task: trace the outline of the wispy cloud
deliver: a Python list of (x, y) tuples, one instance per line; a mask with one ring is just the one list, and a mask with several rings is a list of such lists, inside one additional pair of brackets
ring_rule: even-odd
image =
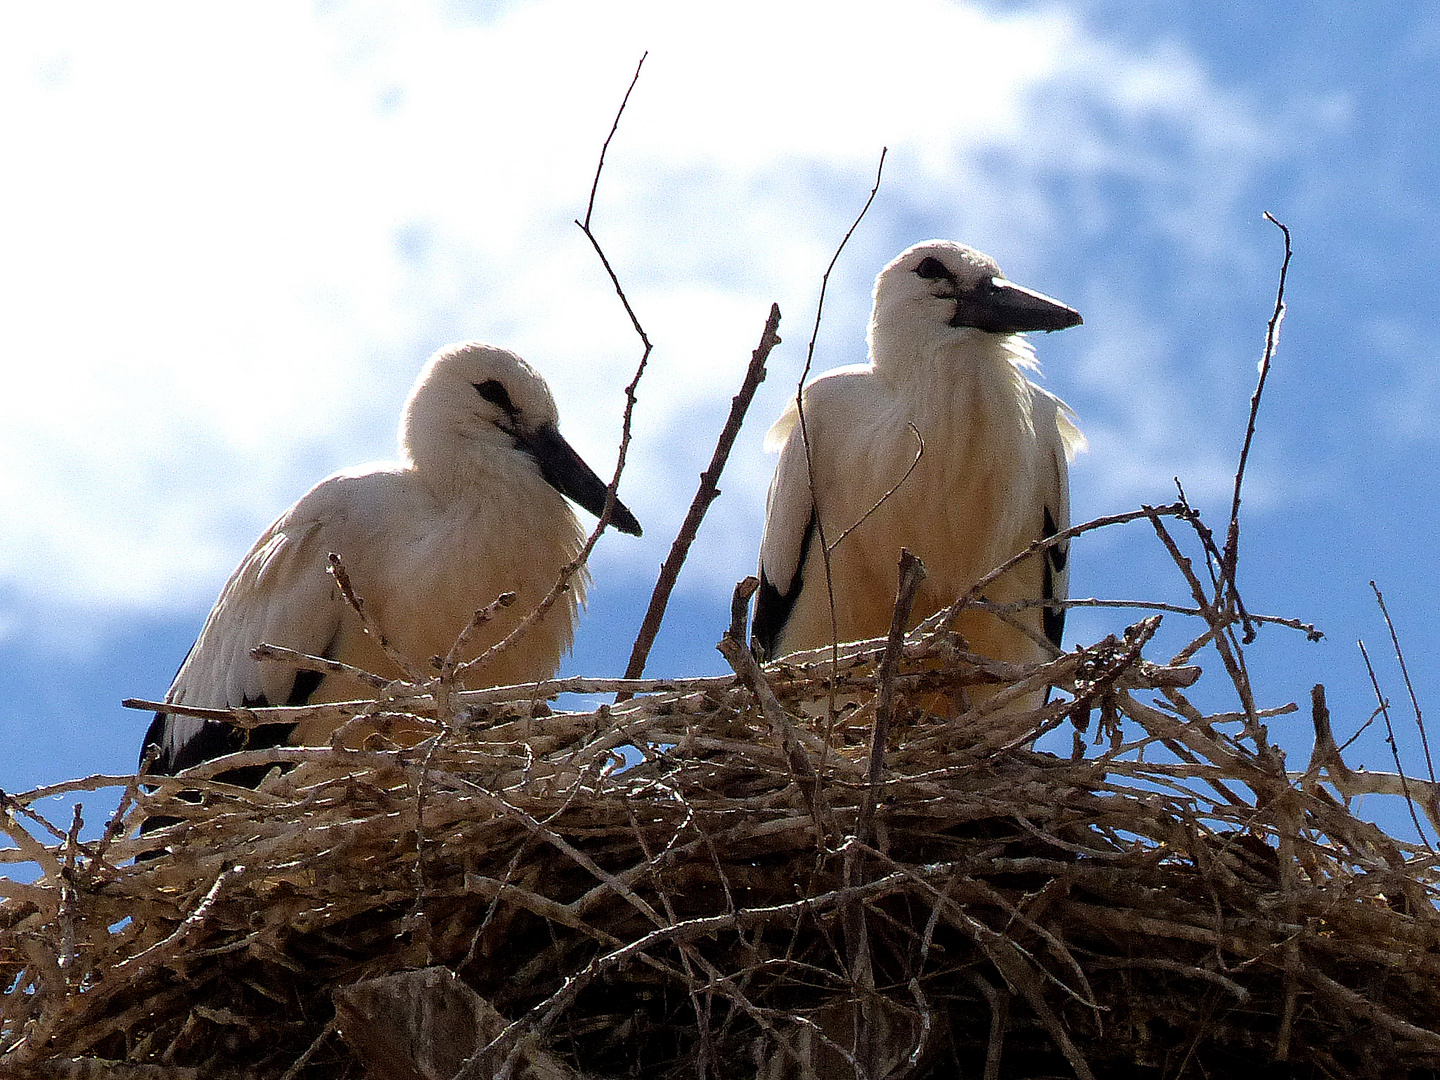
[(1095, 500), (1129, 499), (1180, 470), (1211, 483), (1222, 465), (1205, 409), (1181, 393), (1178, 371), (1208, 365), (1217, 340), (1193, 334), (1197, 312), (1232, 314), (1234, 298), (1269, 274), (1269, 237), (1236, 229), (1253, 175), (1284, 152), (1282, 139), (1177, 44), (1140, 53), (1101, 39), (1057, 7), (1010, 17), (938, 0), (894, 4), (883, 21), (864, 3), (734, 4), (700, 14), (683, 5), (539, 0), (471, 21), (436, 3), (389, 14), (376, 5), (92, 8), (82, 20), (34, 10), (0, 37), (0, 82), (13, 163), (0, 290), (11, 306), (0, 328), (14, 417), (0, 435), (0, 496), (29, 511), (0, 522), (0, 585), (31, 603), (145, 609), (206, 603), (244, 547), (272, 516), (330, 468), (391, 454), (399, 403), (426, 353), (446, 340), (479, 335), (518, 349), (548, 375), (572, 439), (600, 468), (613, 458), (623, 386), (640, 351), (608, 284), (578, 229), (598, 149), (641, 50), (651, 57), (611, 152), (597, 207), (597, 229), (658, 349), (642, 393), (627, 498), (647, 522), (647, 541), (600, 557), (650, 575), (686, 502), (771, 299), (785, 310), (784, 340), (716, 510), (717, 555), (693, 569), (695, 588), (731, 581), (752, 562), (769, 466), (758, 440), (798, 375), (821, 269), (869, 186), (881, 145), (892, 147), (881, 199), (834, 278), (818, 369), (861, 359), (870, 277), (898, 249), (928, 235), (956, 235), (992, 252), (1018, 278), (1085, 305), (1085, 334), (1041, 343), (1051, 383), (1089, 422), (1095, 471), (1078, 473)]

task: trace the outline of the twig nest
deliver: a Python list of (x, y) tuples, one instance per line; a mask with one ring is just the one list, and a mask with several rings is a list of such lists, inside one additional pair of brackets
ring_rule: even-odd
[[(894, 673), (895, 722), (873, 786), (865, 725), (874, 723), (879, 643), (848, 648), (834, 671), (826, 660), (773, 665), (762, 674), (772, 705), (735, 677), (625, 685), (640, 696), (590, 713), (536, 713), (544, 685), (460, 695), (471, 719), (406, 750), (278, 749), (258, 753), (279, 767), (255, 792), (188, 777), (146, 793), (130, 780), (126, 808), (102, 841), (31, 837), (34, 794), (7, 798), (7, 829), (45, 873), (32, 884), (10, 884), (0, 909), (1, 1073), (17, 1076), (115, 1075), (348, 1077), (395, 1075), (397, 1046), (485, 1076), (886, 1076), (998, 1075), (1133, 1075), (1137, 1065), (1173, 1073), (1189, 1060), (1211, 1077), (1252, 1075), (1258, 1060), (1289, 1060), (1293, 1075), (1401, 1074), (1440, 1067), (1440, 930), (1433, 859), (1352, 816), (1312, 775), (1288, 777), (1242, 733), (1263, 718), (1199, 714), (1183, 692), (1200, 672), (1143, 660), (1144, 630), (1008, 674), (953, 659), (953, 646), (907, 647)], [(1036, 734), (1105, 715), (1114, 736), (1064, 757), (1032, 748)], [(994, 705), (1008, 690), (1040, 680), (1062, 687), (1047, 706), (1019, 714)], [(954, 716), (927, 707), (938, 697), (962, 704), (978, 679), (1000, 690)], [(139, 819), (157, 813), (182, 819), (168, 830), (131, 838)], [(783, 748), (766, 707), (781, 709), (793, 741)], [(845, 714), (829, 718), (830, 677)], [(163, 842), (164, 856), (132, 861)]]

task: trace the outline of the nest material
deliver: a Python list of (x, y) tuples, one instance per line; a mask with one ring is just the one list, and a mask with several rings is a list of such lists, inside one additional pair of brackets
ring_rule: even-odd
[[(9, 833), (45, 874), (33, 884), (0, 883), (1, 1076), (189, 1077), (535, 1076), (546, 1077), (1253, 1076), (1264, 1062), (1286, 1062), (1289, 1076), (1431, 1076), (1440, 1068), (1440, 930), (1433, 859), (1358, 819), (1310, 773), (1288, 776), (1254, 716), (1201, 716), (1183, 693), (1200, 671), (1141, 659), (1150, 623), (1032, 671), (1013, 671), (956, 653), (953, 640), (909, 645), (894, 678), (889, 746), (871, 783), (879, 645), (853, 647), (841, 658), (833, 691), (840, 715), (827, 720), (828, 663), (771, 665), (762, 687), (735, 677), (627, 684), (643, 696), (589, 713), (549, 713), (539, 698), (559, 684), (458, 694), (440, 726), (434, 698), (369, 706), (368, 723), (439, 726), (443, 733), (408, 750), (270, 749), (247, 757), (285, 764), (254, 792), (203, 779), (215, 766), (145, 793), (133, 779), (104, 839), (81, 843), (76, 829), (33, 840), (35, 798), (128, 779), (98, 778), (7, 799)], [(1077, 724), (1071, 757), (1032, 750), (1036, 732)], [(1051, 681), (1070, 695), (1025, 713), (1006, 706)], [(182, 818), (171, 830), (126, 839), (145, 815)], [(980, 701), (953, 719), (936, 702)], [(164, 841), (167, 855), (131, 861)], [(568, 689), (615, 687), (580, 679)]]

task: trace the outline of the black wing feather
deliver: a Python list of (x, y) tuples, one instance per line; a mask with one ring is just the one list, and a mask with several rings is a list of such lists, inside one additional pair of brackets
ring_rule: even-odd
[[(296, 725), (287, 723), (262, 725), (249, 730), (221, 721), (204, 721), (199, 731), (173, 754), (166, 754), (163, 749), (170, 716), (157, 711), (143, 741), (140, 756), (141, 763), (152, 746), (162, 746), (162, 753), (151, 766), (151, 772), (158, 775), (173, 775), (204, 762), (246, 750), (269, 748), (286, 744)], [(289, 707), (308, 704), (325, 678), (323, 672), (303, 670), (297, 672), (284, 704)], [(263, 778), (265, 767), (257, 766), (230, 771), (218, 778), (227, 782), (253, 787)], [(239, 705), (244, 708), (264, 708), (272, 704), (263, 694), (244, 698)], [(329, 645), (322, 655), (329, 655)]]
[(762, 567), (760, 573), (760, 586), (757, 594), (752, 629), (752, 649), (762, 662), (774, 657), (782, 629), (787, 622), (798, 598), (803, 584), (803, 573), (812, 541), (817, 531), (815, 514), (813, 509), (804, 533), (795, 572), (783, 591), (770, 581)]
[[(162, 753), (150, 767), (154, 775), (173, 775), (201, 763), (246, 750), (265, 749), (288, 744), (296, 725), (289, 723), (266, 724), (248, 730), (222, 721), (205, 720), (197, 734), (189, 740), (173, 755), (166, 755), (163, 750), (169, 714), (156, 712), (145, 737), (140, 756), (142, 765), (151, 746), (162, 746)], [(307, 704), (325, 678), (323, 672), (298, 671), (285, 704), (292, 707)], [(269, 765), (253, 765), (227, 771), (216, 776), (216, 780), (255, 789), (270, 769)], [(139, 832), (143, 835), (176, 823), (180, 819), (170, 816), (151, 816), (141, 823)], [(262, 694), (242, 699), (241, 708), (265, 708), (272, 703)], [(197, 792), (182, 792), (181, 797), (199, 801)], [(161, 851), (146, 852), (141, 858), (156, 858)]]
[[(1068, 562), (1068, 543), (1052, 545), (1046, 552), (1042, 585), (1042, 598), (1047, 601), (1059, 599), (1056, 594), (1056, 585)], [(1046, 637), (1056, 648), (1060, 650), (1066, 613), (1064, 608), (1047, 605), (1042, 610), (1042, 625)], [(1049, 507), (1045, 507), (1043, 518), (1043, 538), (1047, 539), (1056, 535), (1058, 528)]]

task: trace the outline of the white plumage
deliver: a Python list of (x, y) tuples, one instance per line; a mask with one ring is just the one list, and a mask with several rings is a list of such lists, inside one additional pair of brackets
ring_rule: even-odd
[[(283, 663), (254, 660), (250, 651), (263, 642), (319, 655), (394, 678), (401, 674), (364, 629), (328, 571), (328, 554), (338, 553), (358, 594), (394, 649), (424, 667), (432, 656), (445, 655), (476, 611), (511, 590), (519, 599), (473, 636), (467, 659), (500, 640), (551, 589), (563, 565), (576, 557), (584, 538), (566, 495), (597, 515), (603, 510), (606, 486), (559, 435), (555, 405), (543, 378), (513, 352), (474, 342), (448, 346), (429, 359), (405, 404), (400, 429), (400, 461), (340, 471), (316, 485), (262, 535), (226, 584), (167, 694), (166, 701), (213, 708), (313, 703), (366, 697), (368, 690), (351, 678), (296, 671)], [(281, 724), (246, 733), (224, 723), (157, 714), (142, 748), (161, 747), (153, 771), (168, 774), (245, 747), (325, 741), (330, 730), (296, 730)], [(484, 685), (502, 685), (550, 677), (569, 648), (586, 583), (582, 574), (556, 606), (515, 645), (478, 674)], [(617, 499), (611, 517), (617, 528), (638, 535), (640, 524)]]
[[(1081, 322), (1077, 311), (1006, 281), (991, 258), (953, 241), (927, 241), (900, 254), (877, 276), (869, 335), (871, 363), (828, 372), (805, 388), (803, 403), (811, 457), (809, 469), (794, 401), (771, 429), (765, 447), (782, 451), (768, 497), (754, 629), (758, 651), (766, 657), (886, 634), (890, 625), (900, 548), (909, 547), (929, 571), (916, 599), (913, 622), (949, 605), (989, 571), (1037, 539), (1069, 527), (1067, 461), (1085, 444), (1067, 405), (1025, 377), (1038, 366), (1022, 331), (1063, 329)], [(1066, 545), (1018, 566), (985, 591), (992, 602), (1065, 597), (1068, 578)], [(977, 653), (1015, 662), (1044, 658), (1045, 647), (990, 613), (967, 612), (956, 626)], [(1031, 607), (1017, 617), (1035, 633), (1059, 646), (1064, 611)], [(831, 546), (835, 624), (833, 632), (816, 518)], [(865, 519), (867, 512), (896, 484), (900, 487)]]

